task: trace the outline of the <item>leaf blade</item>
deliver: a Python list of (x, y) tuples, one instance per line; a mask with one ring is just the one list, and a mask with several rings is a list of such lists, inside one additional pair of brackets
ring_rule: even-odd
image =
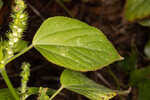
[(60, 80), (63, 87), (67, 89), (75, 92), (85, 96), (86, 97), (92, 100), (108, 100), (112, 98), (116, 95), (116, 92), (101, 85), (100, 85), (89, 79), (85, 76), (79, 72), (69, 70), (65, 70), (61, 75)]
[(127, 0), (127, 2), (125, 6), (125, 17), (130, 21), (134, 21), (138, 19), (142, 19), (146, 17), (150, 16), (150, 5), (149, 7), (150, 3), (150, 0)]
[(81, 71), (89, 71), (96, 70), (108, 65), (113, 62), (121, 59), (120, 55), (117, 52), (110, 42), (107, 39), (102, 32), (97, 29), (77, 20), (65, 17), (54, 17), (48, 19), (42, 24), (40, 28), (37, 32), (33, 40), (33, 44), (36, 49), (47, 59), (52, 62), (60, 66), (71, 69)]
[(150, 19), (148, 18), (149, 19), (144, 19), (141, 21), (139, 21), (139, 24), (146, 27), (150, 27)]

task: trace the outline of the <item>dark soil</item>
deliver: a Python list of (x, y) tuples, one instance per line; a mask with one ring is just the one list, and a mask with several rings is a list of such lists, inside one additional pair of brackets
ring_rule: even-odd
[[(149, 61), (146, 60), (143, 52), (144, 46), (148, 39), (150, 30), (147, 28), (143, 27), (136, 23), (132, 23), (127, 21), (123, 16), (124, 14), (124, 10), (125, 0), (87, 0), (87, 2), (82, 2), (82, 0), (71, 0), (71, 2), (65, 2), (64, 5), (68, 9), (70, 13), (67, 12), (59, 3), (54, 0), (26, 0), (27, 6), (28, 6), (27, 10), (29, 14), (28, 28), (24, 34), (23, 39), (31, 43), (33, 37), (37, 30), (40, 26), (43, 21), (49, 17), (58, 16), (64, 16), (73, 17), (80, 20), (85, 22), (100, 29), (105, 34), (115, 47), (122, 56), (130, 55), (132, 49), (135, 47), (139, 54), (138, 63), (138, 68), (149, 65)], [(25, 61), (30, 62), (31, 66), (31, 73), (30, 80), (28, 84), (30, 86), (35, 86), (39, 87), (41, 86), (56, 89), (60, 88), (59, 77), (64, 68), (62, 68), (49, 62), (39, 53), (34, 49), (33, 49), (23, 55), (12, 62), (7, 66), (7, 71), (15, 87), (20, 87), (20, 79), (19, 74), (21, 70), (20, 65)], [(111, 70), (118, 79), (120, 84), (119, 85), (121, 90), (125, 90), (129, 88), (125, 85), (129, 83), (129, 77), (116, 63), (95, 72), (91, 72), (85, 73), (89, 77), (97, 82), (97, 83), (105, 85), (107, 87), (118, 90), (118, 84), (111, 75), (109, 71)], [(10, 21), (11, 2), (7, 2), (10, 0), (3, 0), (5, 5), (3, 7), (0, 12), (0, 23), (2, 27), (0, 34), (3, 35), (8, 29), (8, 24)], [(63, 90), (65, 96), (57, 96), (54, 100), (89, 100), (82, 96), (67, 90)], [(111, 100), (137, 100), (138, 93), (136, 88), (133, 88), (130, 94), (123, 96), (117, 96)], [(0, 88), (7, 87), (3, 80), (0, 76), (0, 84), (1, 82)], [(101, 74), (109, 84), (109, 85), (98, 77), (98, 73), (102, 73)]]

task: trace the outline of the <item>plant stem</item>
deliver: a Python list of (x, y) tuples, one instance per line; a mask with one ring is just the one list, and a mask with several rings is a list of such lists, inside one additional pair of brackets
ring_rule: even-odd
[(56, 0), (56, 1), (67, 13), (73, 18), (74, 17), (67, 7), (65, 6), (61, 0)]
[(108, 70), (109, 73), (112, 77), (116, 83), (118, 89), (120, 89), (121, 86), (123, 86), (119, 80), (118, 79), (116, 75), (112, 72), (110, 68)]
[(19, 96), (16, 92), (11, 83), (6, 72), (5, 68), (2, 68), (1, 70), (1, 74), (3, 78), (5, 81), (5, 82), (7, 85), (11, 93), (15, 100), (19, 100)]
[(10, 58), (5, 62), (5, 65), (9, 63), (10, 62), (23, 54), (28, 51), (34, 46), (32, 44), (17, 54)]
[(60, 91), (65, 87), (61, 86), (50, 98), (49, 100), (52, 100), (56, 95), (60, 93)]

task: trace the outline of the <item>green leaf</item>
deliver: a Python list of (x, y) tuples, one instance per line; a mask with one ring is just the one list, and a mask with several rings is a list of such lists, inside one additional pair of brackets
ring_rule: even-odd
[[(39, 87), (29, 87), (28, 90), (28, 92), (27, 92), (29, 96), (35, 94), (37, 94), (35, 95), (39, 94)], [(48, 88), (46, 93), (48, 93), (46, 94), (50, 96), (54, 93), (55, 93), (56, 90)]]
[(3, 59), (3, 53), (1, 45), (0, 46), (0, 63)]
[(15, 44), (14, 48), (15, 46), (14, 51), (15, 53), (19, 52), (24, 49), (28, 46), (28, 42), (23, 40), (19, 40), (17, 43), (18, 44)]
[(131, 72), (135, 70), (137, 66), (137, 61), (138, 55), (136, 51), (137, 50), (132, 50), (131, 54), (127, 56), (125, 56), (125, 60), (118, 62), (118, 64), (125, 72), (129, 74)]
[(137, 83), (143, 82), (145, 80), (150, 79), (149, 77), (150, 73), (150, 66), (146, 67), (139, 69), (134, 70), (136, 71), (131, 72), (130, 79), (130, 84), (135, 86), (139, 84)]
[(3, 46), (4, 41), (0, 40), (0, 63), (2, 61), (4, 57), (3, 50), (4, 47)]
[(38, 98), (40, 98), (37, 100), (49, 100), (49, 96), (46, 94), (47, 90), (47, 88), (40, 88), (39, 94), (40, 94)]
[(125, 17), (130, 21), (134, 21), (135, 20), (144, 18), (150, 16), (150, 0), (127, 0), (125, 7)]
[(79, 71), (91, 71), (99, 69), (112, 63), (115, 61), (120, 60), (122, 59), (110, 42), (107, 39), (102, 32), (97, 29), (86, 24), (78, 20), (65, 17), (61, 17), (60, 16), (56, 17), (53, 17), (46, 20), (41, 26), (34, 37), (32, 45), (46, 58), (50, 61), (56, 64), (64, 67), (67, 68)]
[(150, 58), (150, 39), (146, 44), (144, 48), (144, 52), (147, 57)]
[[(8, 88), (2, 88), (4, 89), (0, 89), (0, 100), (12, 100), (13, 97), (12, 96)], [(39, 93), (39, 88), (37, 87), (29, 87), (28, 90), (27, 95), (28, 93), (28, 96), (35, 94), (38, 95)], [(47, 95), (50, 95), (51, 96), (55, 91), (56, 90), (48, 89), (47, 91)], [(16, 89), (17, 91), (20, 89)]]
[(11, 98), (13, 98), (9, 90), (10, 89), (5, 88), (4, 89), (0, 89), (0, 100), (14, 100)]
[(89, 79), (85, 76), (79, 72), (69, 70), (65, 70), (62, 74), (60, 80), (63, 87), (70, 90), (85, 96), (86, 97), (92, 100), (108, 100), (115, 96), (116, 94), (116, 92), (105, 87), (96, 83), (93, 81)]
[(138, 100), (150, 100), (150, 94), (149, 96), (150, 90), (150, 80), (145, 80), (141, 82), (138, 86), (139, 93)]
[(0, 1), (0, 9), (1, 9), (3, 5), (3, 1), (1, 0)]
[(143, 26), (150, 27), (150, 19), (144, 19), (138, 23), (141, 24)]

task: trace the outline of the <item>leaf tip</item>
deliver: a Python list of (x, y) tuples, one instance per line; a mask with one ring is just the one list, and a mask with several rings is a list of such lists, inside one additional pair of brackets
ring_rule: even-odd
[(124, 56), (123, 58), (121, 55), (119, 60), (124, 60)]

